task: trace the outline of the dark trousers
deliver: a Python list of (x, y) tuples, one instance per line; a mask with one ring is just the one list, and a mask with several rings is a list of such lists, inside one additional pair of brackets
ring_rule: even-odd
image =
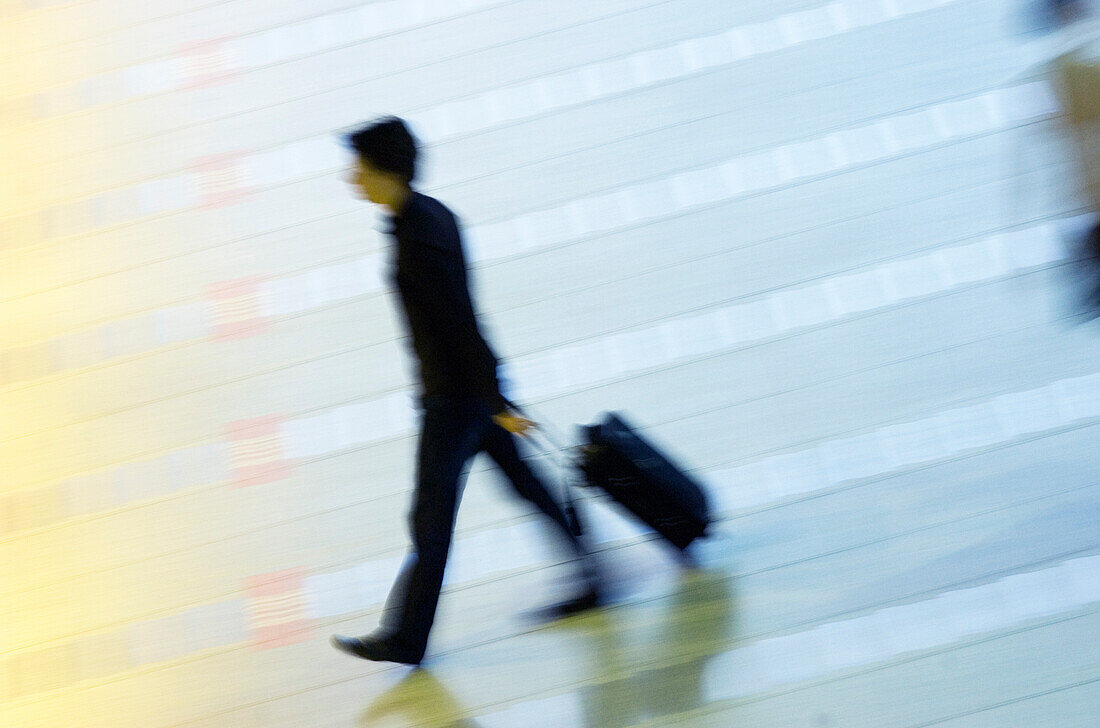
[(485, 451), (504, 472), (516, 492), (550, 518), (558, 531), (577, 555), (584, 555), (584, 549), (564, 513), (543, 484), (519, 456), (514, 435), (494, 423), (488, 406), (476, 400), (428, 396), (424, 401), (423, 419), (418, 448), (416, 484), (409, 524), (412, 538), (412, 551), (387, 600), (386, 630), (403, 644), (423, 654), (434, 619), (453, 533), (460, 490), (468, 462), (479, 452)]

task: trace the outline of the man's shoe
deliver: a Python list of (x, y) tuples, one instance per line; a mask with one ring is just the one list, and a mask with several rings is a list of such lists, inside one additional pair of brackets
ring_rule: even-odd
[(590, 587), (577, 596), (568, 600), (542, 608), (538, 613), (542, 617), (549, 620), (564, 618), (601, 606), (604, 602), (600, 593), (596, 588)]
[(367, 636), (363, 637), (349, 637), (335, 634), (331, 639), (332, 645), (337, 649), (351, 655), (372, 661), (391, 662), (412, 665), (420, 665), (424, 652), (411, 649), (395, 644), (393, 640), (388, 638)]

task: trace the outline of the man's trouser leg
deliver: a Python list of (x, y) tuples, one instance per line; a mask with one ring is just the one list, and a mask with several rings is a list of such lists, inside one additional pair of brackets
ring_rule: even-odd
[(426, 402), (417, 458), (417, 481), (410, 521), (414, 557), (406, 564), (407, 572), (399, 577), (395, 589), (405, 587), (397, 619), (390, 629), (401, 643), (423, 653), (434, 619), (453, 531), (460, 484), (467, 463), (479, 450), (485, 433), (491, 422), (488, 408), (478, 403), (447, 399)]
[(513, 435), (503, 428), (493, 423), (486, 434), (482, 445), (484, 450), (501, 468), (518, 494), (533, 504), (556, 524), (556, 531), (568, 541), (570, 549), (579, 555), (584, 555), (586, 551), (578, 535), (569, 523), (565, 513), (544, 484), (521, 458), (518, 452)]

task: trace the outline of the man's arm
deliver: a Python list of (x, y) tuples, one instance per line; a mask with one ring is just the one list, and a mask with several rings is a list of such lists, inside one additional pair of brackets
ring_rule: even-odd
[(470, 386), (472, 395), (488, 403), (494, 413), (506, 413), (510, 405), (500, 392), (496, 371), (497, 361), (481, 334), (477, 324), (466, 283), (463, 262), (459, 254), (430, 244), (423, 244), (418, 252), (419, 267), (428, 296), (427, 301), (436, 335), (450, 347), (456, 364), (461, 370), (463, 380)]

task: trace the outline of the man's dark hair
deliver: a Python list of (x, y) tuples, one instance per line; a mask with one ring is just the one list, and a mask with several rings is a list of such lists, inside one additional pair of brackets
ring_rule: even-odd
[(373, 122), (347, 135), (346, 142), (359, 156), (374, 166), (382, 170), (395, 173), (404, 177), (409, 184), (415, 179), (416, 174), (417, 142), (403, 120), (397, 117), (386, 117)]

